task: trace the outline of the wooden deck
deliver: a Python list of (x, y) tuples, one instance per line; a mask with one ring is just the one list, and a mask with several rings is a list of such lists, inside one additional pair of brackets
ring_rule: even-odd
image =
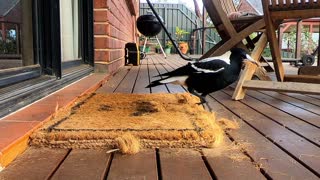
[[(217, 156), (215, 150), (209, 149), (196, 150), (192, 149), (149, 149), (132, 156), (115, 153), (107, 154), (106, 150), (46, 149), (30, 148), (0, 173), (0, 180), (25, 179), (132, 179), (239, 179), (320, 179), (320, 96), (257, 91), (249, 91), (243, 101), (231, 101), (231, 96), (233, 92), (233, 86), (224, 90), (213, 93), (207, 98), (209, 102), (207, 108), (217, 113), (219, 117), (224, 117), (236, 120), (240, 123), (240, 129), (225, 132), (227, 136), (226, 143), (238, 145), (242, 148), (236, 148), (231, 151), (241, 159), (240, 162), (222, 154)], [(112, 93), (156, 93), (161, 92), (174, 93), (187, 91), (183, 87), (174, 85), (160, 86), (150, 89), (144, 88), (149, 82), (155, 79), (153, 76), (176, 68), (187, 63), (176, 56), (169, 56), (166, 60), (159, 55), (149, 56), (142, 61), (142, 66), (124, 67), (98, 91)]]

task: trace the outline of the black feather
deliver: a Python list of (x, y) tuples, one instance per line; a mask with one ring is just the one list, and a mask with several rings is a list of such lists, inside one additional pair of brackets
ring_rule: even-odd
[[(229, 51), (231, 51), (230, 60), (230, 65), (221, 59), (217, 59), (213, 58), (209, 59), (205, 59), (197, 62), (189, 63), (186, 65), (167, 73), (161, 74), (158, 76), (165, 77), (158, 80), (152, 82), (147, 86), (148, 88), (167, 83), (176, 83), (181, 81), (174, 81), (180, 77), (186, 77), (185, 82), (181, 82), (181, 85), (187, 85), (189, 92), (194, 94), (200, 97), (202, 103), (206, 101), (204, 99), (207, 94), (212, 92), (220, 90), (228, 86), (237, 80), (241, 70), (243, 60), (246, 58), (247, 53), (242, 49), (238, 48), (234, 48)], [(195, 91), (202, 94), (198, 95)]]

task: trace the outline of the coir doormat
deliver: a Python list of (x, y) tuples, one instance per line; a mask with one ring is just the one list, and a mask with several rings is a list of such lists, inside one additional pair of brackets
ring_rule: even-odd
[(216, 122), (214, 114), (207, 111), (200, 105), (198, 105), (200, 99), (187, 93), (171, 94), (107, 94), (97, 93), (90, 96), (77, 103), (71, 108), (58, 111), (54, 118), (47, 123), (39, 130), (31, 136), (31, 145), (40, 146), (64, 148), (80, 148), (117, 147), (117, 138), (129, 133), (133, 137), (137, 139), (140, 147), (144, 148), (167, 147), (183, 148), (188, 147), (209, 147), (218, 142), (223, 138), (223, 131)]

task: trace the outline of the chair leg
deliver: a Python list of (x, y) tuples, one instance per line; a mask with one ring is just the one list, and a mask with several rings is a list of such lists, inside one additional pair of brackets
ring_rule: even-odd
[(273, 60), (274, 64), (275, 71), (276, 75), (278, 81), (284, 81), (284, 70), (281, 57), (280, 49), (276, 35), (276, 30), (275, 26), (272, 22), (270, 18), (269, 20), (270, 22), (269, 26), (266, 26), (267, 30), (269, 43)]
[[(265, 31), (261, 36), (257, 43), (256, 43), (255, 47), (252, 52), (250, 56), (258, 62), (259, 62), (260, 58), (267, 43), (267, 37)], [(256, 70), (254, 74), (255, 75), (261, 80), (266, 80), (270, 81), (272, 79), (267, 75), (267, 71), (262, 67), (258, 67), (260, 68), (256, 68)]]
[[(244, 98), (246, 90), (242, 87), (244, 82), (248, 80), (251, 80), (254, 74), (258, 76), (259, 79), (264, 80), (271, 80), (271, 78), (266, 74), (265, 70), (261, 67), (257, 68), (257, 66), (251, 63), (247, 63), (244, 70), (240, 76), (236, 88), (232, 97), (233, 100), (240, 100)], [(263, 33), (256, 45), (254, 49), (251, 54), (251, 57), (257, 61), (258, 61), (267, 43), (267, 37), (265, 33)]]
[(245, 81), (250, 80), (251, 80), (255, 72), (257, 67), (256, 65), (251, 63), (247, 63), (244, 70), (241, 74), (240, 79), (239, 79), (235, 90), (232, 97), (233, 100), (240, 100), (244, 98), (246, 91), (246, 90), (242, 87)]

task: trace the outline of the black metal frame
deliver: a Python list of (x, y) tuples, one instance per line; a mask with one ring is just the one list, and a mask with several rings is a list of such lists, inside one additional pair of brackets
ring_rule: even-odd
[(37, 62), (41, 65), (43, 74), (55, 75), (57, 78), (61, 78), (62, 73), (61, 72), (61, 54), (60, 23), (60, 5), (58, 0), (36, 0), (33, 1), (35, 9), (34, 14), (34, 23), (35, 21), (34, 31), (35, 37), (36, 35), (35, 46), (36, 46), (35, 51)]
[(93, 1), (91, 0), (82, 0), (82, 3), (81, 3), (83, 6), (82, 11), (83, 9), (83, 53), (84, 51), (83, 58), (84, 62), (92, 66), (94, 66), (94, 38), (93, 25), (94, 27), (93, 18)]

